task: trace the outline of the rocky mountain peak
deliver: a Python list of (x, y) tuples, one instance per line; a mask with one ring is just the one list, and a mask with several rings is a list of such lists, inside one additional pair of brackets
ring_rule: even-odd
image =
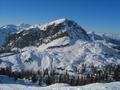
[[(6, 46), (15, 47), (23, 48), (27, 46), (36, 46), (36, 45), (38, 46), (43, 44), (47, 44), (55, 40), (58, 40), (59, 43), (59, 39), (62, 38), (66, 39), (66, 37), (69, 42), (66, 44), (70, 43), (74, 43), (78, 40), (89, 41), (91, 40), (84, 29), (81, 27), (75, 22), (71, 20), (67, 19), (59, 19), (54, 21), (53, 21), (49, 23), (43, 25), (39, 24), (34, 27), (35, 26), (28, 28), (26, 29), (28, 30), (24, 30), (24, 29), (19, 32), (19, 31), (13, 34), (11, 34), (6, 44)], [(19, 27), (21, 26), (25, 27), (27, 25), (23, 24), (21, 25), (19, 25)], [(64, 39), (63, 41), (65, 41)]]

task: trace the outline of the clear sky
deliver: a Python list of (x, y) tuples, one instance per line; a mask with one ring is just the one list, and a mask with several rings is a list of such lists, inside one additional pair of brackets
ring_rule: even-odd
[(88, 31), (106, 32), (119, 33), (120, 33), (120, 0), (0, 0), (0, 26), (7, 24), (16, 24), (25, 23), (32, 24), (49, 22), (50, 21), (61, 18), (66, 18), (74, 20), (79, 24), (85, 29)]

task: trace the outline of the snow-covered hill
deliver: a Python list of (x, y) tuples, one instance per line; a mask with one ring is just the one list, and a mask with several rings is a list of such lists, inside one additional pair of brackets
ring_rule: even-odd
[[(87, 72), (91, 72), (90, 68), (92, 65), (95, 66), (103, 66), (111, 63), (116, 64), (120, 64), (120, 57), (119, 53), (115, 50), (106, 42), (103, 39), (99, 40), (97, 39), (93, 40), (93, 35), (87, 34), (87, 32), (76, 23), (74, 21), (66, 19), (61, 19), (48, 23), (49, 24), (30, 26), (29, 28), (18, 30), (16, 32), (16, 29), (12, 29), (15, 33), (9, 36), (6, 44), (5, 49), (9, 47), (11, 50), (11, 52), (5, 53), (1, 53), (0, 56), (0, 67), (11, 67), (13, 71), (14, 70), (35, 70), (33, 71), (42, 70), (48, 68), (49, 70), (53, 69), (62, 68), (65, 70), (76, 71), (76, 70), (80, 71), (81, 69), (82, 64), (85, 64), (87, 68)], [(7, 29), (4, 30), (7, 31)], [(2, 27), (5, 28), (7, 27)]]

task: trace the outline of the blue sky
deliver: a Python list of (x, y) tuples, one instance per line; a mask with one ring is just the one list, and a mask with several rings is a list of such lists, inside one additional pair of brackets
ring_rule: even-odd
[(105, 32), (120, 33), (120, 0), (0, 0), (0, 24), (1, 26), (7, 24), (14, 24), (25, 23), (32, 24), (49, 22), (50, 21), (61, 18), (66, 18), (74, 20), (79, 24), (85, 29), (88, 31)]

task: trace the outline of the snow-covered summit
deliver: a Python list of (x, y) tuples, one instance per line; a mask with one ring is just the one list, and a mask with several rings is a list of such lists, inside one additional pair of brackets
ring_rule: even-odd
[(68, 19), (67, 18), (63, 18), (61, 19), (55, 20), (49, 23), (49, 25), (52, 24), (58, 24), (66, 22)]
[(67, 19), (66, 18), (62, 18), (62, 19), (55, 20), (48, 23), (42, 24), (35, 24), (29, 27), (32, 28), (38, 28), (42, 30), (45, 30), (46, 27), (50, 25), (56, 24), (57, 25), (61, 23), (64, 23)]

